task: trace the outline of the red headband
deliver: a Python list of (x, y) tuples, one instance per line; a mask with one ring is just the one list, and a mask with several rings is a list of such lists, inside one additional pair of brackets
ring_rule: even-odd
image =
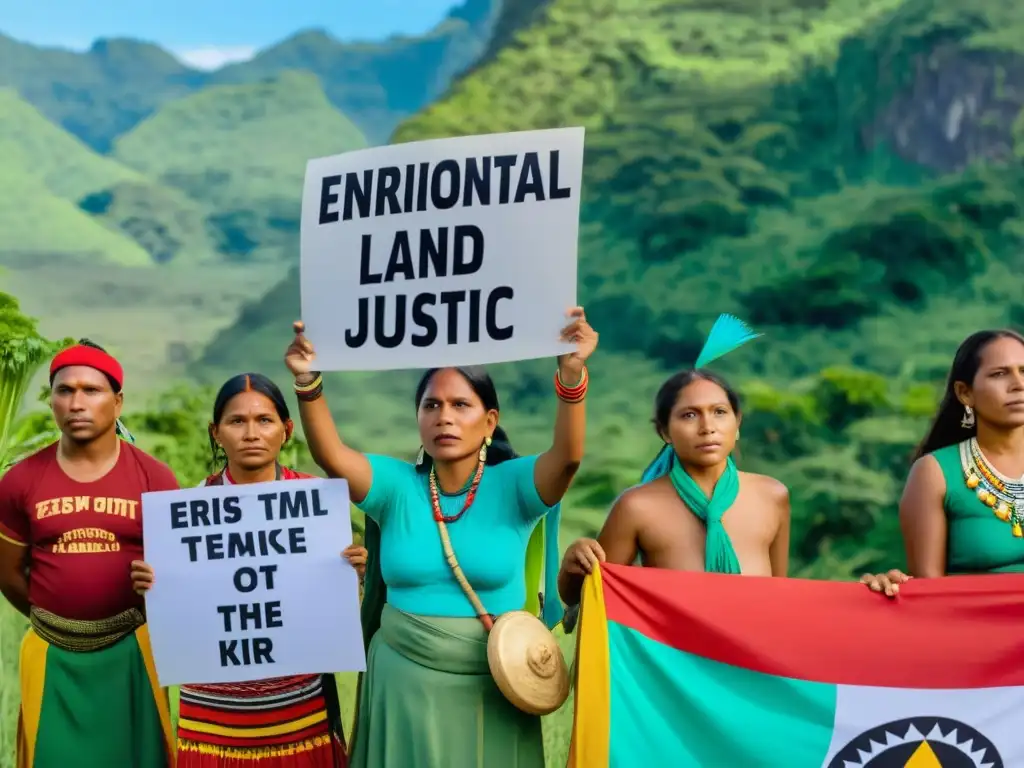
[(112, 378), (117, 384), (119, 388), (123, 386), (123, 369), (114, 357), (99, 349), (83, 345), (76, 345), (62, 351), (53, 359), (50, 368), (50, 381), (60, 369), (71, 366), (86, 366), (97, 370)]

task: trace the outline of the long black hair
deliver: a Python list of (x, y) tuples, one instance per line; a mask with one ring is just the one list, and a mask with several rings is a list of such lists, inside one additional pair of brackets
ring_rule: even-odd
[(972, 387), (981, 364), (982, 355), (990, 343), (1003, 338), (1012, 338), (1024, 345), (1024, 335), (1009, 329), (990, 329), (976, 332), (965, 339), (956, 351), (947, 379), (945, 391), (932, 423), (925, 437), (916, 449), (912, 457), (914, 461), (939, 449), (957, 444), (977, 434), (976, 424), (966, 429), (961, 423), (964, 413), (964, 408), (955, 391), (955, 384), (960, 381)]
[[(462, 376), (480, 399), (485, 410), (494, 410), (500, 412), (499, 400), (493, 380), (483, 366), (451, 367)], [(495, 465), (518, 457), (505, 431), (501, 426), (497, 426), (492, 436), (492, 442), (487, 450), (486, 465)], [(435, 375), (444, 368), (433, 368), (426, 371), (421, 378), (415, 392), (415, 408), (419, 409), (427, 388)], [(418, 472), (428, 472), (433, 463), (430, 455), (423, 451), (423, 461), (416, 466)]]
[[(239, 394), (251, 391), (257, 392), (267, 397), (273, 404), (276, 412), (283, 423), (290, 419), (289, 409), (281, 391), (275, 383), (262, 374), (250, 372), (236, 375), (227, 380), (219, 390), (214, 401), (212, 419), (212, 425), (218, 425), (230, 400)], [(223, 448), (216, 442), (211, 425), (209, 432), (211, 456), (210, 468), (214, 473), (219, 471), (227, 464), (227, 458)]]
[(741, 407), (739, 395), (722, 377), (704, 369), (688, 369), (670, 376), (661, 386), (656, 394), (652, 423), (659, 437), (667, 442), (642, 473), (642, 481), (646, 482), (660, 476), (669, 470), (673, 448), (667, 441), (668, 431), (671, 414), (679, 395), (684, 389), (697, 380), (708, 381), (720, 387), (725, 393), (730, 406), (737, 417), (741, 416)]

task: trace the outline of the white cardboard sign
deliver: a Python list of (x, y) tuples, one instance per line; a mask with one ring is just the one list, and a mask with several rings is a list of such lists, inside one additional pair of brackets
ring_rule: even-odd
[(584, 128), (567, 128), (425, 141), (366, 149), (308, 161), (302, 203), (300, 276), (302, 315), (320, 370), (378, 370), (495, 363), (559, 355), (567, 350), (559, 338), (567, 310), (576, 304), (578, 226), (583, 165)]
[(240, 485), (226, 485), (147, 493), (142, 496), (145, 559), (155, 570), (154, 584), (146, 596), (147, 620), (158, 678), (161, 685), (246, 682), (280, 676), (364, 670), (365, 658), (360, 622), (357, 574), (340, 552), (351, 543), (348, 486), (344, 480), (304, 479)]

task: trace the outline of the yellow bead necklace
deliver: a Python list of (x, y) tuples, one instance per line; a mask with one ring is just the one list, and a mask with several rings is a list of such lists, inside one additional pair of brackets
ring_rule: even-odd
[(1024, 515), (1017, 508), (1024, 508), (1024, 482), (1009, 480), (1000, 475), (986, 460), (979, 447), (975, 437), (960, 444), (960, 456), (966, 485), (970, 490), (975, 491), (980, 501), (992, 509), (997, 519), (1010, 524), (1013, 536), (1020, 538), (1024, 536)]

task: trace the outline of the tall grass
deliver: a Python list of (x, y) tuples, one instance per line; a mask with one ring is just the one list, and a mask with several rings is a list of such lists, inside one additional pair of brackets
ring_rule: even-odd
[[(0, 293), (0, 476), (13, 463), (53, 434), (53, 425), (47, 420), (40, 422), (30, 414), (23, 416), (22, 411), (31, 380), (41, 365), (70, 340), (50, 341), (39, 334), (34, 320), (22, 314), (17, 300), (5, 293)], [(28, 622), (0, 597), (0, 768), (14, 768), (17, 733), (17, 718), (20, 699), (18, 668), (20, 644)]]
[(20, 701), (20, 690), (18, 670), (18, 659), (21, 641), (27, 626), (27, 620), (0, 598), (0, 768), (14, 768), (18, 712)]

